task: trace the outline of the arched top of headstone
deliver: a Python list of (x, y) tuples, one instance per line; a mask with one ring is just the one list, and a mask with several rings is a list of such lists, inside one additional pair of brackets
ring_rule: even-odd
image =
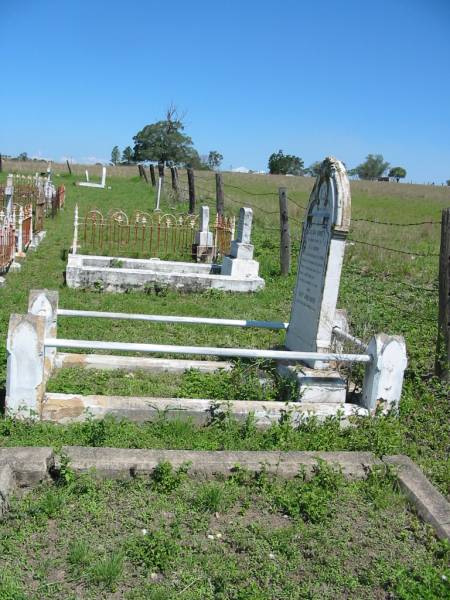
[(337, 231), (348, 232), (350, 227), (351, 209), (351, 203), (350, 186), (346, 170), (344, 164), (340, 161), (333, 157), (327, 157), (322, 163), (319, 173), (310, 196), (307, 215), (307, 220), (315, 217), (324, 218), (330, 218), (332, 229)]

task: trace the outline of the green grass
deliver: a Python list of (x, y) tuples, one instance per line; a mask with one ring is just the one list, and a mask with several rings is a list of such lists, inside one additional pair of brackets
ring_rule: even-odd
[[(225, 410), (206, 427), (167, 421), (163, 414), (157, 423), (134, 424), (109, 420), (101, 424), (91, 422), (62, 427), (44, 423), (21, 423), (8, 419), (0, 420), (0, 445), (37, 445), (88, 444), (132, 447), (318, 449), (370, 449), (378, 454), (400, 452), (408, 455), (419, 464), (444, 493), (450, 494), (450, 466), (448, 448), (450, 433), (448, 389), (432, 378), (437, 325), (437, 258), (395, 254), (355, 243), (347, 249), (340, 291), (339, 306), (348, 310), (354, 334), (366, 340), (375, 332), (384, 331), (405, 336), (409, 362), (398, 420), (393, 416), (358, 420), (355, 427), (343, 432), (333, 418), (321, 426), (314, 422), (289, 432), (283, 422), (264, 432), (256, 431), (251, 421), (243, 425), (232, 422)], [(214, 291), (201, 294), (184, 295), (166, 290), (118, 294), (72, 290), (65, 287), (63, 273), (72, 236), (73, 206), (78, 202), (81, 214), (96, 206), (105, 213), (118, 206), (130, 214), (136, 209), (151, 209), (154, 205), (153, 191), (136, 177), (110, 178), (111, 190), (82, 189), (71, 185), (75, 179), (62, 175), (56, 179), (67, 186), (66, 210), (46, 224), (48, 235), (36, 253), (26, 257), (20, 273), (7, 275), (7, 287), (0, 290), (0, 376), (4, 384), (6, 359), (5, 343), (9, 316), (12, 312), (25, 313), (30, 288), (58, 289), (61, 307), (95, 310), (274, 320), (288, 320), (295, 279), (296, 247), (291, 276), (284, 278), (279, 277), (279, 247), (277, 215), (278, 208), (277, 185), (287, 185), (290, 198), (305, 205), (312, 181), (307, 178), (244, 176), (225, 174), (226, 209), (236, 214), (239, 206), (250, 203), (255, 206), (255, 251), (267, 289), (253, 294), (230, 294)], [(57, 336), (71, 338), (197, 345), (255, 347), (265, 348), (283, 345), (283, 333), (262, 330), (155, 324), (60, 317)], [(52, 390), (125, 394), (186, 395), (224, 399), (274, 393), (278, 397), (279, 387), (261, 389), (251, 381), (224, 374), (221, 378), (191, 374), (178, 378), (155, 378), (139, 374), (129, 377), (122, 373), (92, 373), (75, 371), (60, 372), (50, 384)], [(442, 208), (450, 204), (450, 188), (381, 184), (359, 182), (352, 185), (352, 217), (404, 223), (439, 219)], [(395, 227), (377, 225), (353, 220), (351, 236), (356, 239), (403, 250), (436, 254), (439, 249), (439, 226)], [(200, 200), (212, 197), (213, 173), (200, 173), (198, 179)], [(291, 216), (299, 221), (304, 217), (301, 209), (290, 203)], [(235, 189), (233, 185), (258, 193), (271, 192), (266, 196), (254, 196)], [(292, 221), (292, 234), (298, 238), (300, 225)], [(355, 368), (351, 376), (360, 383), (361, 372)], [(186, 210), (186, 202), (176, 206), (177, 211)], [(162, 208), (169, 210), (172, 202), (165, 201)]]
[[(176, 472), (165, 464), (150, 478), (136, 478), (130, 481), (98, 481), (87, 475), (72, 478), (70, 483), (44, 484), (22, 498), (13, 499), (6, 519), (0, 523), (0, 600), (33, 600), (115, 598), (134, 600), (185, 598), (189, 600), (255, 600), (395, 598), (399, 600), (441, 599), (450, 594), (448, 561), (450, 546), (436, 541), (431, 530), (410, 511), (389, 470), (372, 472), (366, 481), (348, 482), (333, 468), (319, 463), (311, 480), (300, 473), (294, 480), (286, 481), (270, 476), (264, 471), (253, 475), (239, 468), (231, 477), (202, 482), (186, 478), (182, 469)], [(50, 516), (41, 510), (50, 492), (62, 498), (60, 511)]]

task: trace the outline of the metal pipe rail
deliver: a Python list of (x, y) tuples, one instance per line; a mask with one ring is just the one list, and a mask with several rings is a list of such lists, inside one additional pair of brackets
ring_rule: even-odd
[(102, 341), (98, 341), (67, 339), (45, 338), (44, 343), (45, 348), (70, 348), (96, 350), (109, 350), (127, 352), (162, 353), (175, 354), (201, 355), (244, 358), (258, 358), (291, 361), (316, 360), (367, 363), (372, 362), (372, 356), (367, 354), (350, 354), (306, 352), (249, 349), (169, 345)]
[(108, 312), (80, 310), (64, 309), (57, 308), (57, 316), (76, 317), (92, 317), (144, 321), (166, 323), (178, 323), (189, 324), (226, 326), (247, 328), (248, 327), (278, 330), (286, 330), (288, 327), (288, 323), (273, 321), (246, 320), (228, 319), (178, 316), (164, 315), (132, 314), (128, 313)]
[(364, 351), (368, 350), (367, 349), (367, 344), (358, 338), (344, 331), (338, 326), (334, 326), (332, 332), (338, 337), (346, 341), (348, 341), (359, 347)]

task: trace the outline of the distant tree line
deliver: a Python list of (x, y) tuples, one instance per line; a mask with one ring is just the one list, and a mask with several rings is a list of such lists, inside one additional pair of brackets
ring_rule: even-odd
[[(406, 177), (407, 172), (404, 168), (399, 166), (390, 168), (390, 164), (386, 162), (381, 154), (369, 154), (364, 162), (352, 169), (348, 170), (349, 175), (358, 177), (365, 180), (374, 180), (385, 176), (390, 179), (394, 179), (398, 182), (402, 179)], [(303, 159), (296, 155), (284, 154), (281, 149), (276, 153), (272, 153), (269, 158), (268, 163), (269, 174), (293, 175), (302, 176), (307, 175), (315, 177), (320, 173), (321, 161), (316, 161), (305, 169)]]
[(170, 106), (167, 111), (165, 119), (146, 125), (133, 137), (134, 147), (128, 146), (120, 153), (119, 146), (114, 146), (111, 153), (111, 161), (114, 165), (121, 164), (131, 164), (149, 161), (168, 166), (175, 165), (197, 169), (214, 170), (219, 168), (223, 160), (223, 156), (216, 150), (210, 151), (208, 155), (200, 155), (194, 147), (192, 139), (186, 134), (183, 119), (174, 106)]

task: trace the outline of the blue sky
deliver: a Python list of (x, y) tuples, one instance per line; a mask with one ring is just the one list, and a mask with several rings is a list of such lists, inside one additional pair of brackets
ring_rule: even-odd
[(450, 177), (450, 2), (446, 0), (312, 1), (290, 0), (273, 1), (257, 0), (143, 2), (44, 0), (0, 1), (0, 47), (3, 65), (0, 87), (0, 152), (13, 155), (23, 151), (50, 158), (109, 159), (114, 144), (123, 149), (142, 126), (160, 119), (171, 101), (186, 115), (186, 129), (201, 155), (214, 148), (224, 154), (223, 168), (243, 166), (264, 170), (269, 154), (279, 149), (301, 156), (307, 165), (331, 153), (353, 167), (369, 153), (381, 153), (393, 165), (407, 168), (407, 180), (438, 183)]

